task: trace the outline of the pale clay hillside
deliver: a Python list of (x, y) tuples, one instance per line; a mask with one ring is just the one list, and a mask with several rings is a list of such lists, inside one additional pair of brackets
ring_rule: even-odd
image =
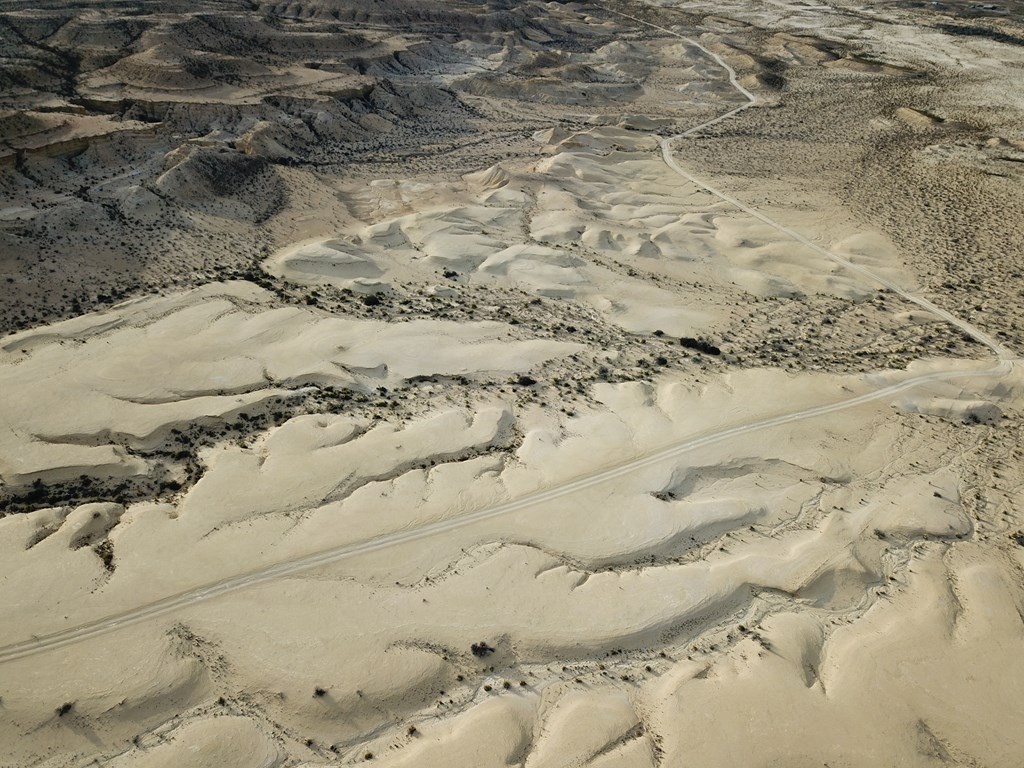
[(413, 768), (712, 768), (942, 766), (1020, 768), (1024, 754), (1024, 385), (1019, 357), (1024, 339), (1024, 26), (1019, 3), (756, 0), (547, 3), (534, 0), (315, 0), (311, 2), (0, 2), (0, 767), (281, 768), (365, 764)]

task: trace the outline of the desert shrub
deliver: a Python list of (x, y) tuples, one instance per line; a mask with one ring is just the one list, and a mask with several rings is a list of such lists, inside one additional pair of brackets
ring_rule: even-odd
[(680, 345), (686, 348), (691, 349), (706, 354), (716, 356), (721, 354), (721, 350), (706, 340), (689, 337), (682, 337), (680, 340)]
[(483, 658), (489, 655), (496, 650), (484, 641), (480, 641), (482, 642), (471, 644), (471, 651), (473, 655), (479, 658)]

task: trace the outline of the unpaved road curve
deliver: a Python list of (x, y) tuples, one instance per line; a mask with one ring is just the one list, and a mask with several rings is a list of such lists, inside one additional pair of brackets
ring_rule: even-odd
[(50, 634), (35, 637), (0, 648), (0, 664), (65, 647), (168, 614), (217, 597), (280, 578), (289, 577), (353, 557), (440, 534), (557, 499), (714, 444), (773, 427), (827, 415), (892, 396), (923, 384), (967, 378), (996, 377), (1010, 373), (1016, 360), (1005, 347), (978, 328), (863, 267), (822, 248), (805, 237), (689, 173), (679, 165), (672, 152), (673, 143), (755, 105), (758, 99), (739, 83), (735, 72), (723, 59), (694, 40), (672, 30), (614, 11), (610, 12), (680, 38), (704, 52), (725, 70), (733, 87), (746, 98), (746, 103), (673, 137), (660, 139), (663, 158), (672, 170), (698, 186), (856, 274), (935, 314), (989, 348), (997, 357), (991, 368), (942, 370), (906, 379), (858, 396), (746, 424), (735, 425), (679, 441), (647, 455), (520, 498), (448, 519), (319, 552), (228, 578), (116, 614)]
[(699, 49), (717, 63), (727, 74), (730, 84), (746, 99), (744, 103), (718, 116), (674, 136), (659, 139), (663, 158), (667, 166), (676, 173), (704, 190), (775, 229), (789, 238), (806, 246), (866, 280), (881, 286), (910, 302), (941, 318), (987, 347), (1001, 360), (1013, 359), (1013, 355), (1007, 348), (981, 329), (943, 309), (926, 299), (910, 293), (895, 283), (863, 266), (850, 261), (820, 246), (801, 234), (686, 171), (677, 161), (671, 146), (679, 140), (696, 134), (705, 129), (756, 105), (758, 98), (740, 83), (736, 72), (722, 57), (710, 50), (694, 39), (675, 31), (611, 9), (605, 9), (614, 14), (678, 38)]

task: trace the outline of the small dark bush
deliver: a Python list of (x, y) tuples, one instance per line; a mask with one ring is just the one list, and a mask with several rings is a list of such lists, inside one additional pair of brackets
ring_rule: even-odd
[(527, 375), (523, 375), (518, 377), (517, 384), (521, 386), (531, 386), (537, 383), (535, 379)]
[(105, 568), (109, 572), (113, 572), (115, 568), (114, 563), (113, 543), (108, 538), (98, 544), (93, 548), (95, 552), (100, 558)]
[(482, 642), (471, 644), (471, 651), (475, 657), (482, 658), (488, 656), (496, 650), (483, 641)]
[(719, 348), (704, 340), (688, 337), (684, 337), (680, 339), (680, 345), (686, 348), (695, 350), (702, 353), (715, 356), (720, 355), (721, 351)]

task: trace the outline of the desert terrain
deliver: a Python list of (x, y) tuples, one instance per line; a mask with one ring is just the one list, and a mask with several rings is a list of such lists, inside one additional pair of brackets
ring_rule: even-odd
[(1024, 33), (1019, 4), (756, 0), (608, 2), (344, 0), (135, 4), (0, 1), (0, 633), (0, 766), (245, 767), (336, 765), (582, 767), (1020, 766), (1024, 749), (1024, 383), (1020, 363), (1024, 317)]

